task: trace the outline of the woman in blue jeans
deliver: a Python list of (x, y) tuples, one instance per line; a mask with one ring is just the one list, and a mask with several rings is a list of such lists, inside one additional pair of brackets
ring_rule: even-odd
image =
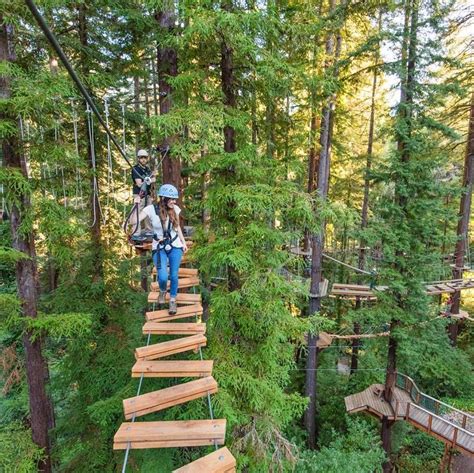
[[(178, 288), (178, 272), (182, 256), (188, 250), (179, 222), (179, 216), (181, 209), (175, 204), (178, 197), (178, 191), (172, 184), (165, 184), (160, 187), (157, 194), (159, 200), (150, 205), (143, 208), (139, 215), (140, 221), (148, 217), (152, 225), (154, 234), (152, 245), (152, 254), (154, 263), (157, 269), (158, 280), (160, 289), (158, 302), (164, 305), (167, 288), (168, 278), (170, 279), (170, 293), (169, 314), (175, 314), (177, 310), (176, 299)], [(168, 261), (169, 263), (169, 276), (168, 273)]]

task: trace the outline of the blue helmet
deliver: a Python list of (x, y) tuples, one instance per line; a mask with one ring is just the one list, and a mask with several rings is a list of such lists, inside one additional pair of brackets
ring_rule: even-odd
[(159, 189), (157, 195), (163, 197), (174, 199), (178, 199), (179, 196), (178, 191), (175, 186), (174, 186), (170, 184), (163, 184)]

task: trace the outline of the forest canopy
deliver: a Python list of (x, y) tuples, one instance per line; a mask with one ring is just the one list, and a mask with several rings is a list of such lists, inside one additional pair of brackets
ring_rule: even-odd
[[(470, 469), (474, 455), (474, 289), (471, 200), (474, 171), (474, 81), (472, 4), (464, 0), (307, 0), (193, 0), (37, 1), (0, 0), (0, 200), (0, 472), (173, 471), (218, 449), (215, 441), (168, 448), (135, 448), (132, 441), (117, 449), (117, 434), (125, 423), (225, 420), (225, 444), (241, 472), (417, 472), (450, 471), (456, 463)], [(177, 315), (159, 303), (159, 279), (154, 273), (153, 232), (145, 235), (136, 219), (145, 205), (164, 201), (161, 184), (171, 184), (177, 193), (178, 226), (186, 246), (178, 278)], [(142, 348), (183, 339), (183, 332), (202, 341), (172, 354), (170, 360), (212, 361), (212, 375), (148, 376), (133, 373)], [(146, 418), (126, 416), (127, 402), (141, 394), (179, 388), (180, 383), (208, 383), (201, 396), (146, 412)], [(132, 169), (145, 153), (151, 180), (136, 183)], [(161, 330), (152, 312), (163, 312), (163, 323), (184, 324)], [(195, 311), (182, 303), (186, 297), (198, 305)]]

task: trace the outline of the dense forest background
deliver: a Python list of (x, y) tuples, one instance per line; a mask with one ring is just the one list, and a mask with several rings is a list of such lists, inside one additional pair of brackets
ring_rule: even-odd
[[(422, 282), (472, 276), (471, 233), (459, 234), (460, 201), (473, 189), (463, 179), (474, 158), (472, 7), (468, 1), (230, 0), (88, 0), (45, 0), (37, 3), (64, 51), (131, 161), (140, 147), (149, 150), (160, 181), (171, 181), (180, 187), (185, 224), (194, 227), (193, 265), (200, 269), (208, 342), (204, 357), (214, 360), (219, 392), (212, 399), (215, 416), (228, 419), (226, 444), (237, 458), (239, 471), (358, 472), (388, 471), (437, 472), (444, 444), (401, 421), (386, 427), (391, 433), (390, 459), (382, 447), (380, 422), (365, 415), (347, 416), (343, 397), (385, 380), (394, 368), (414, 379), (424, 392), (466, 411), (474, 412), (474, 324), (438, 316), (448, 297), (427, 297)], [(151, 273), (151, 261), (135, 253), (120, 226), (132, 206), (130, 169), (94, 117), (23, 2), (0, 0), (0, 132), (2, 140), (0, 250), (0, 471), (120, 471), (124, 453), (112, 451), (112, 437), (123, 420), (122, 400), (135, 394), (137, 381), (130, 378), (134, 347), (144, 345), (141, 329), (146, 302), (144, 271)], [(206, 449), (132, 450), (128, 464), (129, 471), (169, 471), (205, 454)], [(318, 296), (321, 277), (339, 283), (387, 285), (377, 303)], [(314, 348), (319, 332), (383, 332), (390, 328), (391, 336), (352, 342), (343, 339), (324, 350)], [(197, 400), (167, 410), (155, 418), (168, 420), (206, 418), (206, 402)], [(474, 314), (474, 292), (462, 292), (461, 308)], [(287, 251), (294, 246), (313, 250), (313, 258), (304, 258)], [(146, 391), (166, 386), (168, 381), (149, 379)], [(351, 267), (321, 257), (322, 251)]]

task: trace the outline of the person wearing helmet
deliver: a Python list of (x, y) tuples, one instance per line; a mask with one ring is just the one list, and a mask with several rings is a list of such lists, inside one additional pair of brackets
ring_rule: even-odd
[[(148, 166), (149, 154), (144, 148), (137, 151), (137, 160), (138, 162), (132, 169), (131, 175), (133, 184), (133, 191), (134, 203), (137, 197), (140, 197), (139, 206), (140, 212), (145, 207), (151, 203), (150, 192), (151, 184), (156, 181), (155, 175)], [(152, 229), (147, 220), (145, 223), (145, 231), (151, 231)], [(138, 235), (140, 232), (140, 226), (138, 226), (137, 231)]]
[[(176, 204), (178, 197), (178, 192), (175, 186), (168, 184), (164, 184), (159, 189), (157, 193), (158, 199), (151, 205), (146, 206), (139, 214), (140, 221), (148, 217), (151, 223), (154, 235), (152, 245), (152, 255), (157, 271), (160, 292), (158, 302), (164, 305), (166, 296), (168, 277), (170, 280), (170, 291), (169, 314), (176, 314), (177, 309), (176, 300), (178, 288), (178, 272), (182, 256), (188, 250), (179, 222), (179, 217), (181, 210)], [(168, 261), (169, 263), (169, 275), (168, 272)]]

